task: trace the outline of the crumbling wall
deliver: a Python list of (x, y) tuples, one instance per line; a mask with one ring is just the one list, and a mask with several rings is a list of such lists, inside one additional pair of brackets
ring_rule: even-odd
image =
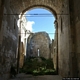
[[(50, 55), (50, 39), (47, 33), (45, 32), (38, 32), (36, 33), (32, 36), (32, 37), (30, 41), (30, 56), (36, 57), (40, 57), (48, 58), (52, 57)], [(39, 50), (39, 56), (38, 55), (38, 48)]]
[[(16, 45), (17, 41), (17, 28), (15, 31), (13, 25), (15, 20), (14, 19), (14, 18), (17, 19), (17, 14), (16, 16), (12, 15), (3, 15), (4, 14), (2, 12), (9, 13), (7, 14), (11, 13), (20, 14), (21, 12), (25, 12), (27, 10), (31, 9), (35, 7), (44, 7), (44, 8), (49, 10), (53, 13), (54, 13), (55, 16), (57, 16), (58, 26), (58, 62), (59, 74), (63, 76), (64, 77), (65, 77), (69, 76), (70, 72), (69, 73), (70, 66), (69, 68), (70, 62), (69, 64), (70, 60), (69, 62), (70, 56), (70, 52), (71, 54), (70, 50), (72, 46), (70, 44), (71, 41), (69, 41), (70, 37), (69, 35), (71, 35), (70, 33), (69, 26), (70, 28), (69, 19), (69, 14), (68, 10), (69, 12), (68, 8), (69, 10), (68, 0), (5, 0), (5, 4), (4, 8), (3, 5), (1, 9), (0, 8), (0, 13), (1, 13), (0, 18), (2, 16), (2, 24), (0, 20), (0, 25), (3, 25), (1, 26), (0, 37), (0, 47), (1, 51), (0, 49), (1, 54), (0, 52), (1, 57), (0, 59), (2, 59), (1, 62), (1, 70), (0, 72), (3, 72), (0, 74), (8, 74), (6, 73), (10, 71), (8, 70), (8, 71), (6, 70), (5, 72), (5, 69), (7, 69), (9, 68), (10, 70), (10, 67), (7, 67), (8, 63), (7, 61), (4, 65), (2, 65), (4, 59), (4, 62), (5, 60), (4, 58), (3, 60), (3, 52), (4, 50), (4, 54), (5, 56), (7, 52), (7, 54), (12, 54), (13, 57), (16, 51), (17, 43)], [(75, 2), (76, 6), (80, 5), (79, 4), (78, 2), (80, 0), (77, 0), (76, 4)], [(80, 46), (78, 45), (79, 41), (79, 38), (77, 38), (77, 46)], [(77, 14), (79, 15), (79, 10), (74, 12), (78, 12)], [(79, 26), (79, 23), (76, 23), (76, 26)], [(8, 59), (6, 59), (10, 61), (9, 62), (14, 60), (10, 59), (12, 60)], [(77, 34), (79, 34), (79, 31), (77, 31)], [(3, 66), (6, 64), (7, 64), (6, 67)], [(76, 49), (79, 51), (79, 48)], [(4, 0), (0, 0), (3, 1), (4, 1)], [(79, 62), (79, 57), (78, 60)], [(11, 7), (10, 5), (11, 3)], [(72, 3), (71, 5), (73, 5)], [(61, 24), (60, 22), (61, 20)], [(10, 66), (10, 63), (9, 64)], [(4, 71), (3, 70), (4, 68)]]
[[(57, 20), (57, 22), (59, 23), (61, 19), (59, 17), (60, 15), (62, 19), (62, 23), (61, 23), (63, 27), (63, 32), (60, 32), (61, 28), (60, 30), (60, 26), (58, 23), (58, 34), (59, 34), (58, 37), (58, 68), (59, 74), (63, 76), (63, 77), (67, 77), (68, 76), (70, 72), (69, 73), (70, 69), (69, 71), (70, 67), (68, 66), (72, 63), (69, 63), (70, 56), (69, 54), (71, 53), (70, 50), (72, 46), (71, 44), (70, 46), (71, 41), (69, 40), (70, 38), (69, 34), (70, 36), (70, 32), (69, 28), (70, 30), (69, 17), (69, 5), (68, 1), (70, 0), (20, 0), (22, 1), (18, 0), (17, 1), (15, 0), (11, 0), (11, 3), (12, 5), (15, 9), (15, 13), (19, 13), (18, 14), (22, 12), (25, 12), (27, 10), (32, 9), (36, 7), (40, 7), (39, 8), (41, 7), (51, 11), (55, 16)], [(65, 66), (66, 68), (66, 69), (64, 68)]]
[(53, 61), (55, 70), (57, 70), (57, 65), (58, 67), (57, 62), (58, 59), (57, 58), (58, 55), (56, 54), (58, 53), (57, 50), (58, 46), (57, 48), (57, 31), (56, 29), (55, 34), (53, 45)]
[(26, 58), (29, 57), (30, 57), (30, 41), (33, 35), (34, 34), (30, 34), (28, 38), (27, 39), (27, 47)]

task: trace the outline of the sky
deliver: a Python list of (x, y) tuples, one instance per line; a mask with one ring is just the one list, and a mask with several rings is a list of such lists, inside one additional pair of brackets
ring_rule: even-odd
[[(37, 9), (33, 9), (26, 12), (26, 17), (28, 21), (28, 26), (30, 27), (28, 27), (30, 31), (36, 33), (34, 32), (39, 32), (44, 31), (48, 33), (50, 38), (50, 39), (54, 39), (54, 35), (55, 31), (54, 24), (55, 18), (53, 14), (49, 11), (45, 9), (39, 8), (35, 8)], [(43, 14), (45, 15), (40, 15)], [(47, 14), (48, 14), (48, 15), (47, 16)]]

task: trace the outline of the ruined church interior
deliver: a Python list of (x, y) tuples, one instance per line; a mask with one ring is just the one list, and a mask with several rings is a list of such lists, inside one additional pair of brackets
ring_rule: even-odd
[[(57, 74), (49, 76), (50, 78), (45, 79), (41, 77), (40, 76), (40, 80), (69, 80), (67, 79), (62, 79), (65, 78), (70, 78), (70, 80), (75, 80), (74, 77), (77, 80), (79, 80), (80, 74), (80, 0), (0, 0), (0, 80), (35, 80), (35, 77), (32, 78), (32, 76), (30, 77), (31, 76), (22, 79), (22, 78), (17, 77), (19, 78), (10, 79), (11, 72), (11, 68), (12, 70), (13, 75), (21, 76), (19, 72), (20, 72), (20, 68), (22, 68), (25, 61), (28, 57), (33, 57), (31, 56), (39, 57), (40, 55), (46, 59), (51, 58), (54, 65), (54, 69), (55, 69)], [(51, 44), (50, 41), (48, 34), (45, 32), (41, 32), (33, 34), (25, 28), (25, 25), (27, 25), (27, 20), (22, 16), (26, 13), (25, 12), (36, 8), (42, 8), (47, 10), (51, 12), (54, 16), (55, 17), (55, 21), (53, 22), (55, 26), (55, 34), (56, 32), (54, 40), (53, 39)], [(27, 38), (28, 33), (30, 33), (29, 37)], [(12, 66), (16, 67), (14, 68), (16, 69), (12, 69)], [(36, 76), (36, 80), (39, 80), (38, 76), (37, 78)], [(24, 32), (26, 34), (21, 34), (22, 31), (22, 33)], [(39, 45), (37, 48), (37, 44)], [(39, 61), (41, 61), (40, 58)], [(27, 78), (31, 77), (30, 78), (30, 79)], [(46, 77), (48, 77), (47, 75)], [(43, 54), (40, 54), (41, 53)], [(71, 79), (72, 78), (74, 79)]]

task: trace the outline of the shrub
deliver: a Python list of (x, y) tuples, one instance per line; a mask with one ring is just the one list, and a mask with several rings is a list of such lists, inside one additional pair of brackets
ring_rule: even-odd
[[(56, 74), (56, 70), (55, 72), (54, 67), (52, 60), (53, 59), (46, 59), (43, 57), (37, 58), (33, 57), (35, 58), (31, 57), (33, 58), (27, 58), (25, 62), (24, 63), (23, 67), (20, 69), (20, 74), (22, 72), (28, 74), (32, 74), (38, 76), (36, 75), (41, 75), (48, 74), (49, 75)], [(40, 59), (41, 59), (41, 60), (40, 61)]]

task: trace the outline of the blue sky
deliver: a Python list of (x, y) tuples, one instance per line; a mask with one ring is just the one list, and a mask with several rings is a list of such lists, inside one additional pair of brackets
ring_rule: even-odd
[[(42, 9), (42, 8), (36, 8), (36, 9), (32, 9), (32, 10), (30, 10), (26, 13), (29, 14), (29, 16), (26, 15), (26, 17), (29, 23), (31, 23), (30, 30), (32, 28), (32, 32), (40, 32), (40, 31), (44, 31), (50, 34), (49, 35), (52, 40), (54, 38), (55, 28), (54, 28), (54, 20), (56, 19), (54, 18), (53, 14), (49, 11), (45, 9)], [(50, 14), (50, 15), (39, 15), (39, 14)], [(37, 14), (38, 14), (38, 15)]]

